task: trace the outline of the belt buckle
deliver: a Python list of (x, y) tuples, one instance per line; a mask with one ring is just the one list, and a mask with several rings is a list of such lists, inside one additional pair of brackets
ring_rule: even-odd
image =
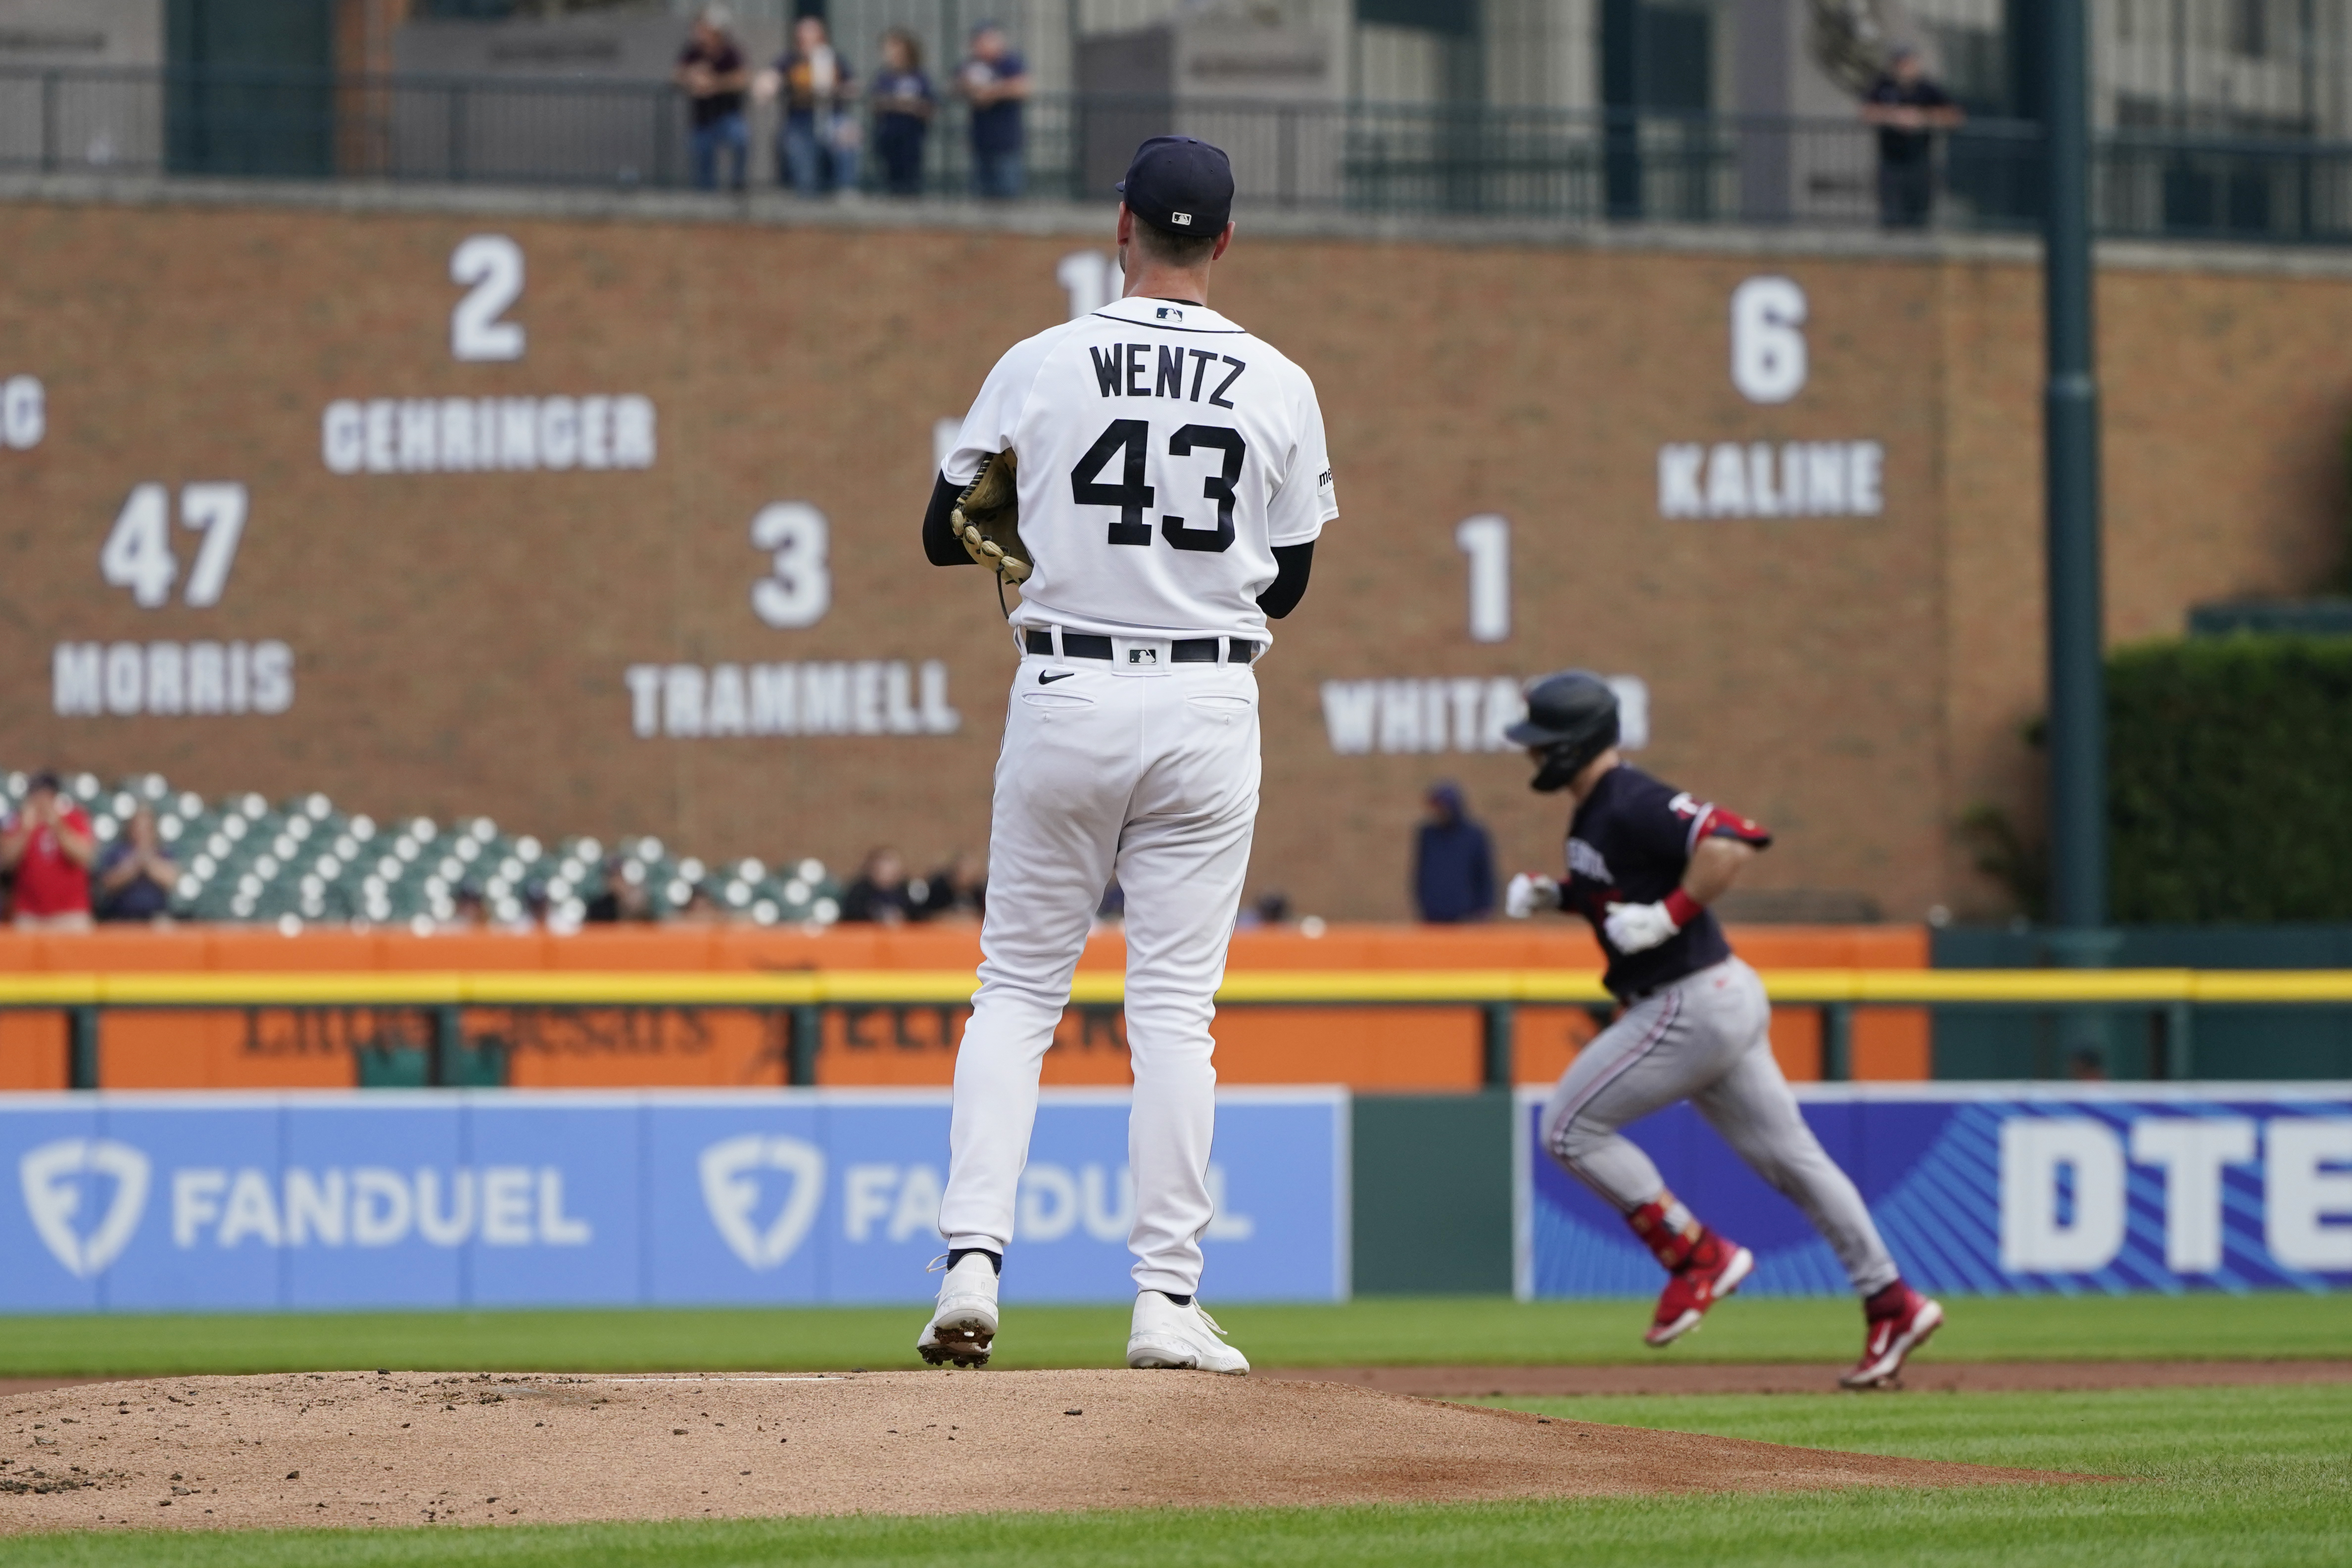
[(1167, 639), (1134, 638), (1112, 636), (1112, 667), (1119, 674), (1132, 675), (1158, 675), (1169, 673), (1172, 665), (1172, 642)]

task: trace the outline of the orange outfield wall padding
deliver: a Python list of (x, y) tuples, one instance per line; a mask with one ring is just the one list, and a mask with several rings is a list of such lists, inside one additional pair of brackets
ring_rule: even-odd
[[(836, 926), (820, 933), (737, 925), (593, 928), (574, 935), (310, 931), (291, 937), (249, 927), (109, 928), (83, 936), (0, 934), (0, 972), (562, 971), (972, 970), (979, 961), (977, 925)], [(467, 1009), (462, 1022), (469, 1043), (503, 1049), (515, 1087), (768, 1086), (784, 1082), (789, 1036), (783, 1019), (741, 1009)], [(404, 1009), (110, 1011), (102, 1019), (102, 1081), (110, 1089), (327, 1087), (353, 1084), (362, 1050), (420, 1050), (430, 1038), (429, 1017)], [(1218, 1076), (1223, 1083), (1338, 1083), (1373, 1092), (1471, 1090), (1482, 1082), (1482, 1019), (1465, 1007), (1234, 1007), (1216, 1019)], [(1599, 950), (1580, 925), (1338, 925), (1313, 938), (1294, 928), (1236, 933), (1228, 960), (1231, 970), (1598, 969)], [(897, 1006), (832, 1010), (818, 1056), (818, 1082), (835, 1085), (948, 1084), (965, 1008)], [(1759, 968), (1926, 968), (1928, 934), (1916, 926), (1735, 927), (1734, 948)], [(1116, 1007), (1085, 1007), (1067, 1013), (1044, 1065), (1046, 1084), (1122, 1084), (1129, 1081), (1123, 1019)], [(1924, 1009), (1858, 1009), (1852, 1039), (1853, 1077), (1914, 1081), (1929, 1076), (1929, 1025)], [(1553, 1080), (1604, 1021), (1582, 1007), (1522, 1007), (1515, 1016), (1514, 1077), (1523, 1084)], [(56, 1012), (0, 1013), (0, 1091), (63, 1087), (65, 1027)], [(1820, 1013), (1802, 1007), (1774, 1009), (1773, 1051), (1792, 1081), (1821, 1076)], [(1080, 971), (1117, 973), (1126, 961), (1121, 934), (1108, 927), (1089, 940)]]

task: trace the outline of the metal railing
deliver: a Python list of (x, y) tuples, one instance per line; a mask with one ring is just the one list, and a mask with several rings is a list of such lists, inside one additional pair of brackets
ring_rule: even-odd
[[(570, 972), (20, 973), (0, 975), (0, 1010), (53, 1009), (68, 1016), (68, 1086), (91, 1090), (100, 1083), (100, 1017), (110, 1010), (409, 1009), (431, 1019), (427, 1084), (459, 1083), (466, 1009), (709, 1009), (780, 1016), (786, 1026), (785, 1082), (812, 1086), (828, 1011), (891, 1006), (950, 1007), (969, 1002), (976, 985), (970, 971), (814, 971), (582, 974)], [(1823, 1080), (1850, 1078), (1853, 1017), (1859, 1008), (2021, 1007), (2153, 1012), (2164, 1029), (2164, 1077), (2186, 1080), (2195, 1071), (2193, 1009), (2203, 1006), (2352, 1005), (2352, 970), (1991, 970), (1775, 969), (1761, 976), (1774, 1005), (1821, 1009)], [(1472, 1006), (1482, 1015), (1483, 1082), (1500, 1087), (1513, 1082), (1513, 1040), (1518, 1009), (1529, 1006), (1582, 1006), (1602, 1013), (1613, 1004), (1595, 974), (1554, 969), (1408, 971), (1244, 971), (1229, 973), (1215, 999), (1221, 1007)], [(1073, 1007), (1111, 1008), (1124, 1001), (1123, 975), (1080, 972), (1072, 984)]]
[[(1137, 141), (1164, 131), (1202, 135), (1231, 152), (1246, 204), (1261, 208), (1554, 220), (1869, 226), (1883, 220), (1876, 131), (1854, 120), (1037, 95), (1024, 106), (1026, 192), (1037, 197), (1105, 201)], [(695, 183), (687, 99), (667, 83), (625, 79), (297, 75), (168, 68), (0, 68), (0, 170), (682, 189)], [(2101, 137), (2092, 182), (2097, 229), (2107, 235), (2352, 243), (2352, 143), (2133, 131)], [(1929, 224), (1964, 232), (2028, 230), (2038, 221), (2040, 134), (2032, 123), (1979, 120), (1938, 140)], [(961, 194), (971, 188), (967, 110), (946, 101), (922, 146), (919, 185), (925, 194)], [(760, 108), (750, 129), (753, 184), (778, 179), (774, 110)], [(878, 193), (885, 175), (863, 113), (858, 188)]]

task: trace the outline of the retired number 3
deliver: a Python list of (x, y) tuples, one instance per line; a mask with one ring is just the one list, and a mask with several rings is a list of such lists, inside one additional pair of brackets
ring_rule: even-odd
[[(1145, 517), (1156, 499), (1156, 488), (1144, 481), (1150, 424), (1143, 419), (1114, 419), (1070, 473), (1073, 500), (1078, 505), (1117, 507), (1120, 517), (1108, 526), (1108, 541), (1113, 545), (1150, 546), (1153, 533)], [(1222, 472), (1204, 480), (1202, 495), (1218, 503), (1214, 528), (1190, 528), (1181, 517), (1162, 515), (1160, 533), (1174, 549), (1216, 553), (1228, 549), (1234, 539), (1234, 511), (1237, 497), (1234, 486), (1242, 474), (1247, 446), (1240, 434), (1230, 427), (1187, 423), (1170, 437), (1168, 450), (1171, 456), (1189, 456), (1201, 447), (1223, 453)], [(1120, 482), (1108, 484), (1100, 477), (1118, 454), (1123, 454)]]

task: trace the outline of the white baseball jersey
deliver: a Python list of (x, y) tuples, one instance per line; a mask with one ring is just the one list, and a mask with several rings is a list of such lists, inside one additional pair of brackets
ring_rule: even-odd
[[(950, 1249), (1003, 1253), (1012, 1235), (1045, 1059), (1107, 882), (1124, 887), (1129, 952), (1125, 1010), (1135, 1090), (1129, 1149), (1135, 1199), (1129, 1237), (1138, 1289), (1190, 1296), (1202, 1273), (1202, 1237), (1214, 1211), (1206, 1172), (1214, 1123), (1213, 1005), (1248, 865), (1261, 775), (1255, 660), (1225, 645), (1211, 662), (1072, 651), (1026, 651), (1014, 669), (993, 793), (980, 987), (959, 1048), (941, 1231)], [(1338, 510), (1320, 413), (1308, 377), (1281, 354), (1204, 306), (1132, 298), (1015, 345), (992, 370), (941, 473), (967, 484), (992, 452), (1016, 453), (1021, 534), (1035, 562), (1013, 622), (1134, 642), (1209, 638), (1269, 642), (1256, 598), (1277, 578), (1275, 548), (1311, 542)]]
[(1204, 306), (1132, 297), (1032, 338), (1010, 349), (989, 375), (941, 471), (951, 484), (969, 484), (992, 452), (1016, 453), (1021, 535), (1036, 564), (1011, 622), (1100, 633), (1185, 637), (1238, 635), (1271, 641), (1255, 599), (1276, 577), (1273, 548), (1311, 542), (1339, 512), (1321, 414), (1308, 375), (1274, 348)]

